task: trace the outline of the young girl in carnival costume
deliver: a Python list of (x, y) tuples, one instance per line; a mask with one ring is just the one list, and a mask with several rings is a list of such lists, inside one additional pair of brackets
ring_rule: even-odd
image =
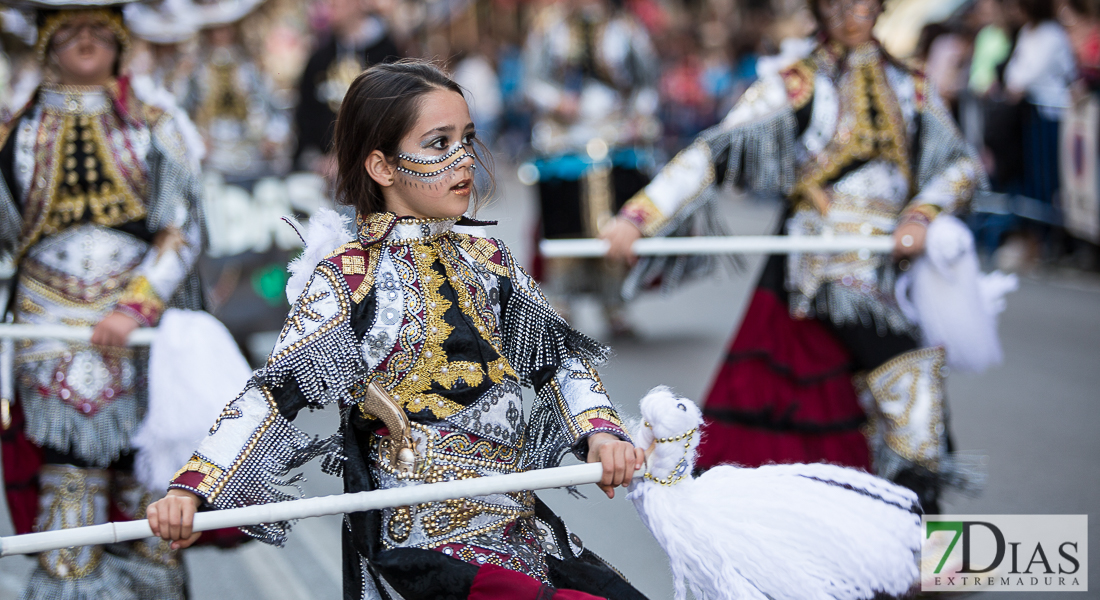
[[(621, 210), (617, 221), (605, 231), (614, 258), (632, 260), (631, 244), (640, 237), (696, 234), (723, 182), (759, 192), (783, 193), (789, 202), (782, 233), (790, 236), (893, 235), (896, 245), (893, 257), (861, 251), (838, 254), (797, 253), (769, 258), (746, 314), (705, 402), (706, 425), (697, 466), (704, 469), (723, 463), (757, 466), (771, 462), (829, 462), (870, 469), (917, 492), (926, 512), (938, 512), (939, 491), (946, 485), (968, 486), (970, 474), (950, 451), (944, 381), (947, 357), (942, 347), (924, 347), (919, 327), (895, 301), (895, 280), (924, 250), (926, 231), (935, 218), (963, 211), (985, 174), (924, 75), (888, 55), (871, 34), (882, 8), (880, 0), (810, 0), (824, 36), (808, 56), (754, 84), (720, 125), (702, 133)], [(639, 260), (623, 291), (629, 296), (648, 285), (674, 286), (684, 274), (701, 266), (697, 261), (676, 257)]]
[[(553, 311), (538, 288), (500, 240), (477, 237), (454, 228), (478, 223), (464, 217), (474, 195), (475, 131), (461, 89), (434, 66), (420, 61), (373, 66), (354, 81), (340, 109), (335, 133), (340, 199), (356, 208), (355, 234), (345, 232), (337, 217), (327, 245), (312, 224), (300, 274), (312, 273), (294, 304), (268, 362), (225, 409), (191, 459), (178, 473), (167, 496), (148, 510), (152, 530), (178, 548), (190, 544), (193, 513), (201, 507), (221, 509), (291, 498), (284, 490), (290, 470), (322, 454), (329, 472), (342, 473), (346, 493), (555, 467), (566, 451), (606, 467), (602, 486), (609, 497), (643, 464), (643, 452), (632, 446), (594, 368), (608, 349), (574, 330)], [(537, 597), (562, 587), (610, 598), (640, 598), (640, 594), (582, 544), (534, 494), (528, 492), (463, 499), (347, 515), (343, 533), (345, 598), (388, 597), (393, 590), (405, 599), (456, 597), (506, 590), (504, 597)], [(300, 410), (333, 405), (341, 412), (340, 432), (316, 442), (291, 423)], [(287, 522), (247, 528), (256, 538), (278, 545), (286, 539)], [(522, 414), (521, 384), (537, 391), (532, 415)]]
[[(20, 324), (94, 326), (90, 344), (52, 339), (24, 340), (4, 350), (14, 354), (16, 398), (2, 397), (4, 474), (9, 505), (17, 531), (45, 531), (142, 517), (148, 503), (164, 493), (141, 485), (134, 476), (133, 436), (148, 408), (147, 352), (125, 346), (135, 328), (155, 325), (167, 307), (199, 309), (202, 297), (193, 267), (202, 245), (197, 166), (187, 150), (179, 123), (167, 109), (140, 100), (120, 70), (131, 42), (119, 8), (107, 2), (65, 2), (34, 2), (38, 15), (38, 53), (46, 75), (28, 105), (0, 129), (0, 305)], [(177, 550), (153, 538), (133, 543), (72, 548), (41, 553), (24, 598), (183, 598), (187, 579)]]

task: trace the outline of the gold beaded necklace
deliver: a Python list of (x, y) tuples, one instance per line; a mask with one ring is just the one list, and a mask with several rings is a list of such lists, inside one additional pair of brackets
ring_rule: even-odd
[[(668, 477), (664, 478), (659, 478), (654, 476), (647, 470), (643, 475), (644, 478), (664, 486), (672, 486), (690, 475), (687, 470), (687, 461), (690, 450), (691, 438), (696, 432), (698, 428), (696, 427), (688, 431), (676, 436), (665, 438), (655, 438), (650, 448), (654, 448), (656, 444), (684, 441), (684, 451), (681, 458)], [(647, 422), (643, 423), (652, 430), (652, 426)]]

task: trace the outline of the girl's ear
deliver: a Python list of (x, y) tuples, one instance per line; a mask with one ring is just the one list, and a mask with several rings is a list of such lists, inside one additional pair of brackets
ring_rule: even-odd
[(394, 184), (396, 169), (396, 165), (390, 163), (380, 150), (373, 150), (365, 161), (364, 166), (369, 176), (382, 187), (388, 187)]

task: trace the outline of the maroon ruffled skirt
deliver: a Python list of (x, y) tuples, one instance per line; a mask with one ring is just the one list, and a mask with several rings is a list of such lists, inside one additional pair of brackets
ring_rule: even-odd
[(802, 320), (791, 318), (782, 286), (783, 262), (772, 257), (706, 399), (701, 443), (696, 465), (700, 470), (727, 463), (753, 467), (769, 463), (803, 463), (826, 462), (870, 470), (869, 446), (860, 429), (866, 419), (854, 390), (849, 353), (823, 323), (815, 319)]

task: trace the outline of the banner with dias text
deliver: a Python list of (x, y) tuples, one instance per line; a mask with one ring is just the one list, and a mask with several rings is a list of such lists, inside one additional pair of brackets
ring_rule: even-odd
[(1084, 592), (1088, 590), (1088, 515), (927, 515), (922, 518), (921, 590), (928, 592), (1022, 591), (1051, 591)]

